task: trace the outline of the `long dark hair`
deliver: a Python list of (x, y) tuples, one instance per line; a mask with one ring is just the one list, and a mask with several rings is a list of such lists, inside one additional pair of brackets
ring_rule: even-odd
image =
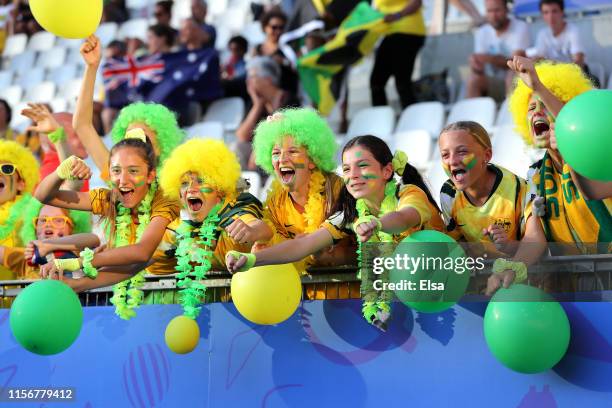
[[(147, 174), (156, 169), (157, 165), (157, 157), (150, 141), (148, 138), (146, 143), (139, 139), (133, 138), (128, 138), (120, 141), (113, 146), (110, 151), (109, 158), (112, 157), (115, 152), (123, 148), (129, 147), (134, 149), (137, 153), (147, 164)], [(119, 194), (112, 188), (110, 196), (110, 204), (108, 208), (107, 214), (102, 215), (102, 221), (107, 222), (109, 226), (109, 235), (108, 239), (111, 246), (114, 246), (114, 238), (116, 230), (117, 204), (119, 201)]]
[[(377, 162), (383, 167), (392, 162), (393, 156), (389, 147), (382, 139), (372, 135), (356, 136), (347, 142), (342, 151), (342, 157), (348, 149), (356, 146), (360, 146), (369, 151), (374, 157)], [(351, 224), (358, 216), (356, 208), (356, 200), (348, 191), (346, 184), (342, 189), (336, 207), (336, 212), (343, 211), (343, 228)], [(435, 207), (438, 212), (441, 212), (428, 187), (417, 169), (408, 162), (404, 169), (401, 182), (405, 185), (412, 184), (418, 187), (424, 191), (430, 203)], [(393, 177), (392, 176), (386, 182), (390, 181)]]

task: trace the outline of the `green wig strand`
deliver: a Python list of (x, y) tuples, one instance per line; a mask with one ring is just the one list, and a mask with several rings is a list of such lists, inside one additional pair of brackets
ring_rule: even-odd
[(124, 107), (120, 112), (113, 126), (111, 135), (114, 144), (123, 139), (130, 124), (139, 122), (145, 124), (156, 133), (160, 154), (159, 161), (160, 165), (168, 158), (170, 154), (184, 139), (184, 133), (179, 126), (175, 114), (163, 105), (154, 103), (136, 102)]
[(263, 168), (269, 175), (274, 173), (271, 157), (273, 147), (285, 136), (291, 136), (298, 145), (305, 147), (310, 158), (319, 169), (325, 172), (333, 172), (337, 166), (335, 159), (338, 146), (333, 132), (325, 120), (314, 110), (310, 108), (292, 108), (278, 111), (270, 120), (261, 121), (255, 130), (253, 144), (253, 149), (257, 164)]
[[(20, 233), (20, 237), (24, 245), (34, 240), (38, 239), (36, 235), (36, 230), (32, 222), (33, 219), (38, 216), (44, 204), (33, 198), (32, 198), (26, 208), (24, 215), (24, 221)], [(87, 211), (69, 210), (68, 213), (69, 218), (73, 221), (74, 225), (72, 234), (85, 233), (91, 232), (91, 213)]]

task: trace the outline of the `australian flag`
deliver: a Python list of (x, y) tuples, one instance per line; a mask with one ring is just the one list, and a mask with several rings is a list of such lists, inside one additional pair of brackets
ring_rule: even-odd
[(109, 107), (120, 108), (134, 101), (144, 101), (160, 103), (172, 108), (182, 107), (186, 101), (210, 101), (222, 96), (218, 52), (213, 49), (207, 48), (196, 50), (186, 50), (164, 54), (159, 54), (137, 58), (131, 57), (109, 60), (103, 67), (102, 72), (106, 94), (105, 103)]

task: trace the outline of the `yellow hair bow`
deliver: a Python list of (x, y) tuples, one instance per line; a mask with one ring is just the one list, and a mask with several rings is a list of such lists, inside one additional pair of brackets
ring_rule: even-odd
[(392, 162), (393, 169), (398, 175), (402, 176), (405, 168), (408, 163), (408, 157), (406, 153), (400, 150), (396, 150), (396, 151), (393, 157)]
[(142, 128), (135, 128), (126, 132), (125, 137), (125, 139), (130, 139), (132, 138), (140, 140), (144, 143), (146, 144), (147, 140), (146, 134)]

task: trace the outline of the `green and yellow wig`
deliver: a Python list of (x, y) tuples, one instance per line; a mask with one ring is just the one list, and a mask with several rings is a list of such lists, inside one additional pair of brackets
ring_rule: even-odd
[(210, 139), (191, 139), (175, 149), (163, 165), (159, 177), (159, 183), (166, 196), (177, 200), (180, 195), (181, 178), (188, 172), (197, 173), (205, 182), (227, 197), (235, 196), (237, 192), (237, 185), (241, 172), (239, 163), (235, 154), (221, 141)]
[[(20, 232), (20, 237), (23, 243), (26, 244), (31, 241), (38, 239), (36, 235), (36, 229), (31, 221), (38, 216), (44, 204), (33, 198), (28, 204), (25, 210), (24, 217), (24, 222)], [(73, 221), (73, 234), (84, 233), (91, 232), (91, 213), (86, 211), (73, 210), (69, 210), (68, 213), (69, 218)]]
[(284, 136), (292, 136), (294, 141), (306, 149), (309, 157), (319, 169), (325, 172), (333, 172), (337, 166), (335, 159), (337, 150), (337, 146), (333, 132), (325, 120), (314, 110), (310, 108), (294, 108), (282, 110), (276, 113), (269, 119), (260, 122), (256, 128), (253, 143), (253, 149), (257, 164), (269, 174), (273, 174), (274, 170), (272, 163), (271, 154), (275, 144), (279, 143)]
[(32, 193), (40, 178), (39, 173), (39, 165), (36, 159), (30, 151), (18, 143), (13, 141), (0, 140), (0, 163), (6, 163), (13, 164), (17, 170), (21, 178), (25, 183), (25, 189), (24, 193)]
[(160, 151), (159, 163), (163, 163), (170, 155), (170, 153), (184, 140), (184, 132), (180, 129), (175, 114), (163, 105), (154, 103), (136, 102), (124, 107), (120, 112), (113, 126), (111, 135), (114, 144), (124, 139), (126, 131), (130, 124), (135, 123), (143, 123), (156, 133), (158, 146)]
[[(587, 77), (578, 65), (566, 63), (556, 63), (549, 61), (544, 61), (536, 65), (536, 71), (543, 85), (562, 101), (567, 102), (574, 97), (593, 88), (593, 84)], [(529, 100), (533, 92), (518, 76), (515, 81), (515, 87), (509, 99), (509, 108), (514, 120), (516, 130), (524, 139), (528, 145), (532, 145), (533, 141), (530, 132), (527, 116), (529, 104)]]

